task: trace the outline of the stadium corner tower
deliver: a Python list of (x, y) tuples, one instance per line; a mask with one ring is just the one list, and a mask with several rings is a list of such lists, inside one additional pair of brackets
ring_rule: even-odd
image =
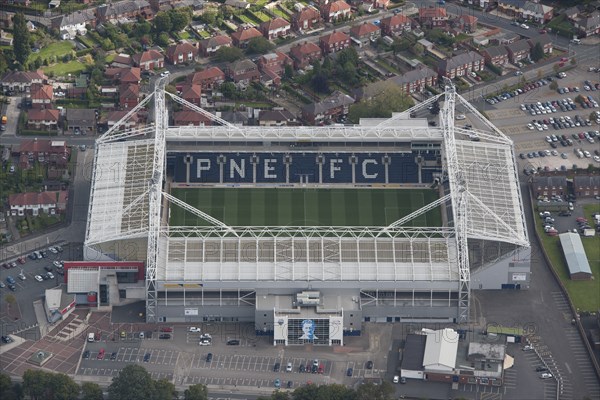
[[(528, 289), (530, 277), (530, 252), (512, 142), (448, 85), (443, 93), (388, 119), (364, 119), (357, 125), (305, 126), (235, 126), (164, 90), (167, 78), (160, 78), (153, 93), (97, 141), (86, 236), (86, 256), (91, 260), (146, 261), (144, 282), (131, 283), (116, 281), (101, 282), (113, 304), (134, 299), (145, 299), (147, 322), (253, 322), (258, 335), (272, 335), (274, 344), (300, 344), (343, 345), (345, 335), (360, 335), (362, 322), (418, 322), (465, 323), (469, 321), (471, 289)], [(203, 115), (210, 122), (204, 126), (170, 126), (166, 98)], [(140, 129), (125, 129), (128, 118), (147, 104), (155, 123)], [(428, 104), (440, 103), (439, 126), (430, 126), (426, 118)], [(455, 127), (455, 111), (465, 113), (479, 129)]]

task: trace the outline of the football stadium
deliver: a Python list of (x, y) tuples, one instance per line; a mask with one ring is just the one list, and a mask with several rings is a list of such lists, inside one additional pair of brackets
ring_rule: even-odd
[[(115, 263), (116, 273), (103, 274), (74, 266), (69, 269), (69, 292), (81, 293), (94, 289), (100, 293), (99, 306), (120, 304), (145, 299), (147, 322), (199, 323), (212, 321), (254, 323), (256, 335), (271, 335), (274, 344), (343, 345), (345, 336), (360, 335), (363, 322), (420, 322), (465, 323), (469, 321), (471, 290), (525, 290), (530, 284), (530, 252), (512, 142), (448, 85), (443, 93), (387, 119), (363, 119), (357, 125), (302, 126), (235, 126), (163, 89), (167, 78), (159, 79), (154, 93), (97, 140), (85, 242), (86, 265)], [(209, 117), (213, 124), (202, 126), (173, 126), (169, 118), (169, 101)], [(124, 129), (125, 121), (139, 109), (150, 105), (155, 122), (141, 129)], [(477, 129), (455, 126), (455, 110), (466, 113), (482, 127)], [(440, 107), (439, 126), (428, 124), (426, 109), (436, 101)], [(136, 280), (137, 272), (117, 269), (128, 263), (145, 261), (145, 276)]]

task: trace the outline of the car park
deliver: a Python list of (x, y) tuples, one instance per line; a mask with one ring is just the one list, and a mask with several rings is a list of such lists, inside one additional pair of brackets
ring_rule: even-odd
[(103, 360), (105, 355), (105, 349), (103, 348), (101, 348), (97, 356), (98, 361), (99, 360)]
[[(145, 362), (149, 362), (149, 361), (151, 357), (151, 353), (145, 353), (143, 360)], [(207, 359), (207, 361), (209, 361), (211, 360), (208, 360), (208, 356)], [(211, 354), (211, 358), (212, 360), (212, 356)]]
[(200, 333), (201, 331), (201, 329), (197, 327), (189, 327), (188, 331), (192, 333)]
[(277, 378), (276, 380), (275, 378), (274, 384), (275, 388), (280, 388), (281, 386), (281, 382), (279, 378)]
[(117, 356), (117, 352), (112, 352), (110, 358), (110, 360), (116, 360)]
[(91, 351), (88, 350), (84, 351), (84, 352), (82, 356), (83, 359), (89, 359), (90, 357), (90, 352)]
[(170, 339), (171, 339), (171, 335), (167, 333), (163, 333), (159, 335), (159, 339), (165, 339), (163, 340)]
[(549, 379), (553, 378), (553, 375), (551, 373), (547, 372), (544, 372), (540, 374), (540, 379)]
[(212, 353), (208, 353), (206, 357), (206, 362), (211, 362), (213, 357), (213, 354)]
[(276, 362), (273, 367), (273, 372), (279, 372), (280, 370), (280, 363), (278, 362)]

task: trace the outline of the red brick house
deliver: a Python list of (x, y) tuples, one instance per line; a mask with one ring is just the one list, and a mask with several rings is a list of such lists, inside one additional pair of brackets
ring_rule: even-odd
[(595, 197), (600, 195), (600, 176), (584, 175), (576, 175), (573, 180), (573, 190), (575, 194), (578, 198), (583, 197)]
[(42, 109), (47, 108), (51, 108), (52, 103), (54, 99), (53, 88), (51, 85), (41, 84), (32, 84), (31, 87), (31, 94), (32, 108)]
[(115, 82), (118, 82), (122, 84), (128, 83), (135, 84), (139, 84), (141, 80), (141, 69), (137, 67), (132, 67), (130, 68), (107, 68), (105, 71), (105, 76)]
[(368, 45), (370, 41), (374, 41), (381, 36), (381, 31), (379, 27), (371, 23), (364, 22), (363, 24), (353, 26), (350, 30), (350, 36), (357, 41), (360, 42), (360, 46)]
[(218, 35), (207, 39), (203, 40), (199, 42), (199, 53), (205, 57), (211, 56), (215, 54), (218, 49), (222, 47), (231, 47), (232, 43), (232, 39), (226, 35)]
[(568, 191), (567, 180), (565, 176), (538, 176), (533, 178), (532, 183), (532, 188), (533, 194), (535, 198), (557, 196), (555, 195), (562, 196), (569, 192)]
[(390, 78), (390, 80), (401, 87), (404, 92), (408, 94), (417, 92), (421, 93), (425, 90), (427, 86), (432, 87), (436, 87), (438, 80), (438, 76), (436, 72), (426, 67), (424, 67), (409, 71), (402, 75)]
[(174, 65), (193, 62), (197, 60), (198, 54), (198, 48), (194, 46), (188, 42), (184, 42), (168, 47), (166, 53), (166, 57), (169, 62)]
[(68, 198), (68, 191), (45, 191), (43, 192), (30, 192), (13, 194), (9, 195), (8, 203), (13, 216), (23, 216), (27, 213), (30, 213), (34, 216), (38, 216), (40, 211), (50, 215), (64, 212), (66, 209)]
[(239, 60), (231, 64), (227, 69), (227, 76), (232, 80), (237, 83), (247, 84), (260, 78), (260, 73), (258, 67), (255, 63), (248, 59), (242, 59), (244, 60)]
[(527, 39), (522, 39), (505, 46), (508, 52), (509, 58), (512, 63), (516, 63), (523, 59), (530, 57), (530, 52), (531, 48)]
[(500, 45), (500, 46), (491, 47), (483, 49), (481, 53), (484, 57), (486, 63), (494, 65), (498, 67), (503, 67), (509, 62), (509, 58), (508, 51), (505, 46)]
[(448, 77), (452, 79), (459, 76), (463, 76), (470, 72), (483, 70), (484, 64), (484, 57), (473, 51), (469, 51), (441, 61), (439, 65), (438, 75)]
[(542, 34), (528, 39), (529, 44), (532, 49), (539, 42), (543, 49), (545, 54), (551, 54), (553, 50), (553, 44), (549, 34)]
[(469, 33), (474, 33), (477, 29), (478, 18), (472, 15), (464, 14), (456, 18), (453, 22), (453, 27), (458, 30), (462, 32)]
[(121, 86), (119, 94), (119, 104), (122, 109), (130, 109), (135, 107), (139, 102), (139, 85), (135, 84), (126, 84)]
[(205, 70), (196, 72), (188, 76), (188, 80), (190, 83), (200, 85), (202, 90), (212, 90), (217, 87), (225, 81), (225, 74), (222, 70), (217, 67), (212, 67)]
[(411, 19), (401, 14), (398, 14), (393, 16), (381, 19), (381, 25), (380, 23), (382, 34), (393, 37), (394, 36), (398, 36), (405, 32), (411, 32)]
[(329, 22), (334, 22), (346, 19), (351, 15), (351, 7), (345, 1), (341, 0), (329, 2), (321, 6), (321, 15), (324, 21)]
[(292, 18), (292, 26), (294, 30), (299, 31), (309, 31), (311, 30), (321, 23), (321, 16), (319, 11), (312, 7), (308, 6), (303, 8), (302, 10), (294, 14)]
[(349, 47), (351, 42), (350, 38), (346, 33), (335, 31), (331, 33), (324, 36), (320, 37), (319, 44), (324, 54), (334, 53)]
[(245, 48), (247, 47), (250, 40), (257, 37), (261, 37), (262, 33), (255, 28), (251, 27), (249, 28), (243, 28), (231, 34), (231, 36), (233, 43), (236, 47)]
[(21, 142), (19, 149), (19, 167), (23, 169), (31, 168), (33, 162), (47, 163), (53, 165), (63, 166), (67, 164), (71, 151), (66, 142), (43, 139), (36, 139), (28, 140)]
[(194, 111), (188, 110), (184, 110), (173, 113), (174, 124), (178, 126), (194, 126), (211, 125), (212, 121), (209, 117)]
[(153, 49), (139, 53), (132, 56), (133, 64), (135, 67), (139, 67), (143, 70), (147, 70), (158, 69), (164, 68), (164, 56), (158, 51)]
[(182, 92), (180, 97), (189, 102), (195, 105), (200, 106), (201, 98), (201, 86), (198, 84), (193, 84), (183, 88)]
[(60, 111), (56, 109), (32, 109), (28, 112), (27, 119), (27, 125), (29, 129), (38, 129), (53, 130), (57, 129), (60, 115)]
[(421, 25), (430, 28), (443, 27), (447, 26), (448, 18), (445, 8), (435, 7), (428, 7), (426, 8), (419, 8), (419, 22)]
[(154, 17), (154, 13), (149, 2), (145, 0), (125, 0), (101, 5), (96, 8), (97, 23), (116, 22), (125, 19), (130, 19), (134, 20), (140, 17), (148, 21)]
[[(389, 6), (390, 2), (390, 0), (372, 0), (373, 7), (377, 9), (380, 9), (387, 10)], [(366, 3), (370, 3), (372, 1), (365, 0), (364, 2)]]
[(290, 58), (293, 60), (295, 69), (303, 69), (310, 65), (314, 60), (322, 60), (322, 51), (320, 47), (313, 43), (308, 42), (303, 44), (298, 44), (290, 49)]
[(258, 59), (258, 66), (261, 72), (267, 69), (279, 75), (283, 73), (286, 65), (293, 65), (293, 61), (289, 56), (284, 53), (277, 51), (277, 52), (266, 54), (262, 56)]
[(260, 30), (265, 38), (269, 40), (273, 40), (279, 37), (284, 37), (288, 36), (291, 30), (291, 24), (281, 17), (277, 17), (269, 21), (265, 22), (260, 25)]

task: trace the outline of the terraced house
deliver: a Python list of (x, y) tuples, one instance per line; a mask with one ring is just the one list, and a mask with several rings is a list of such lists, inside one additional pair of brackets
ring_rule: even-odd
[(473, 51), (469, 51), (441, 61), (439, 65), (438, 72), (439, 76), (445, 76), (452, 79), (459, 76), (463, 76), (472, 71), (480, 71), (484, 66), (484, 57)]
[(203, 40), (199, 42), (199, 53), (205, 57), (211, 56), (216, 53), (217, 50), (222, 47), (231, 47), (232, 43), (232, 39), (226, 35), (218, 35), (207, 39)]
[(330, 34), (320, 37), (319, 43), (322, 50), (324, 54), (334, 53), (349, 47), (351, 42), (350, 38), (346, 33), (335, 31)]
[(135, 21), (138, 17), (147, 20), (151, 20), (154, 16), (154, 12), (149, 2), (145, 0), (125, 0), (119, 2), (104, 4), (97, 7), (96, 11), (97, 23), (116, 22), (121, 22), (124, 20), (128, 20)]
[(484, 57), (485, 61), (490, 64), (494, 65), (498, 67), (503, 67), (509, 62), (509, 58), (508, 51), (504, 45), (497, 46), (486, 48), (481, 51), (481, 53)]

